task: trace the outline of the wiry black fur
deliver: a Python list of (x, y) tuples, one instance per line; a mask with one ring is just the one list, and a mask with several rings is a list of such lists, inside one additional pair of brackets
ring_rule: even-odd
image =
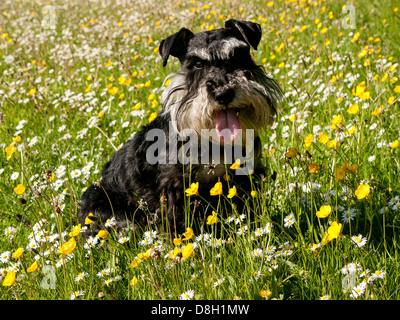
[[(147, 225), (164, 225), (172, 231), (182, 233), (187, 225), (185, 214), (185, 206), (196, 219), (202, 219), (217, 207), (219, 197), (210, 196), (210, 190), (218, 180), (223, 182), (224, 194), (228, 192), (227, 184), (220, 174), (214, 176), (213, 165), (193, 164), (189, 165), (175, 164), (167, 164), (149, 164), (146, 157), (147, 149), (155, 142), (146, 140), (147, 133), (153, 129), (160, 129), (165, 132), (166, 142), (166, 150), (161, 150), (168, 155), (170, 149), (179, 150), (184, 141), (169, 141), (169, 132), (171, 117), (170, 112), (164, 109), (155, 120), (143, 127), (114, 154), (104, 166), (101, 173), (101, 179), (86, 190), (81, 197), (81, 209), (78, 219), (80, 224), (85, 225), (85, 218), (92, 212), (96, 223), (91, 224), (87, 234), (95, 234), (109, 218), (114, 217), (119, 227), (143, 227)], [(271, 79), (266, 77), (262, 69), (255, 64), (249, 54), (250, 46), (238, 48), (228, 62), (215, 66), (209, 61), (200, 61), (208, 66), (201, 71), (194, 65), (199, 61), (198, 57), (188, 55), (188, 47), (201, 49), (205, 45), (217, 45), (219, 41), (233, 36), (256, 48), (261, 37), (261, 30), (259, 25), (249, 22), (230, 20), (226, 22), (226, 28), (200, 33), (195, 35), (188, 30), (183, 28), (176, 34), (162, 41), (160, 45), (160, 52), (165, 67), (170, 54), (180, 59), (186, 81), (169, 92), (170, 96), (183, 89), (189, 93), (183, 100), (183, 104), (194, 97), (201, 79), (209, 78), (208, 90), (210, 99), (215, 99), (215, 92), (229, 83), (235, 72), (242, 72), (247, 77), (255, 77), (260, 81), (267, 81), (261, 85), (270, 88), (269, 107), (274, 114), (277, 101), (281, 93), (278, 85)], [(244, 191), (251, 191), (251, 183), (248, 176), (238, 176), (234, 170), (229, 170), (230, 184), (235, 183), (239, 193), (237, 205), (239, 213), (242, 209)], [(199, 174), (209, 169), (209, 174), (205, 182), (200, 182), (199, 195), (207, 201), (199, 201), (199, 197), (185, 197), (184, 190), (192, 183), (198, 181)], [(255, 176), (266, 174), (261, 159), (261, 142), (257, 135), (254, 142), (255, 154)], [(219, 47), (209, 51), (218, 53)], [(222, 155), (224, 146), (220, 145)], [(252, 113), (250, 105), (248, 112)]]

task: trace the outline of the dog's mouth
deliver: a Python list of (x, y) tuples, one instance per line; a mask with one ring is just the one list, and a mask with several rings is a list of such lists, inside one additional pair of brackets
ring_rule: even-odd
[(216, 126), (216, 131), (220, 141), (224, 142), (233, 142), (239, 134), (240, 125), (239, 116), (239, 112), (240, 112), (238, 108), (228, 108), (224, 110), (217, 110), (215, 114)]

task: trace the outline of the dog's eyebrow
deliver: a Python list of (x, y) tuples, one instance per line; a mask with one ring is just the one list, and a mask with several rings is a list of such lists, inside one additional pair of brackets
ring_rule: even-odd
[(247, 43), (243, 41), (239, 40), (235, 38), (229, 38), (221, 41), (221, 46), (219, 52), (217, 52), (219, 58), (222, 59), (229, 59), (234, 54), (234, 50), (238, 48), (247, 48), (249, 47)]
[(213, 58), (208, 50), (209, 49), (203, 48), (194, 48), (189, 51), (188, 50), (187, 56), (190, 57), (196, 57), (201, 58), (201, 59), (210, 61)]

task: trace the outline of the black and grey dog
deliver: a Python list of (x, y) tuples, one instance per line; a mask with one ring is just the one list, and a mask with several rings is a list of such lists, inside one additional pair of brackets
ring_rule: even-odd
[[(237, 186), (237, 194), (234, 198), (243, 203), (243, 191), (250, 192), (252, 177), (265, 174), (265, 167), (262, 163), (259, 131), (271, 123), (283, 94), (276, 82), (264, 72), (263, 68), (255, 64), (250, 54), (250, 47), (256, 50), (261, 38), (261, 26), (256, 23), (231, 19), (226, 22), (224, 28), (194, 34), (185, 28), (165, 39), (160, 44), (159, 50), (165, 67), (170, 55), (178, 58), (181, 64), (181, 70), (168, 76), (169, 86), (165, 83), (161, 99), (163, 110), (154, 121), (143, 127), (115, 153), (102, 169), (100, 180), (88, 188), (81, 197), (81, 209), (78, 219), (81, 224), (85, 226), (85, 218), (92, 212), (91, 220), (97, 222), (90, 225), (90, 232), (95, 233), (108, 218), (115, 217), (118, 226), (135, 228), (155, 224), (165, 224), (172, 232), (182, 233), (196, 212), (200, 219), (216, 208), (222, 197), (210, 195), (210, 190), (219, 180), (222, 184), (223, 194), (227, 195), (229, 187)], [(197, 181), (199, 186), (198, 191), (193, 185), (194, 196), (185, 196), (185, 189)], [(241, 169), (248, 163), (248, 171), (230, 168), (237, 158), (241, 159)], [(239, 157), (233, 151), (237, 146), (241, 147)], [(187, 212), (192, 213), (189, 221)], [(202, 210), (198, 204), (203, 203)]]

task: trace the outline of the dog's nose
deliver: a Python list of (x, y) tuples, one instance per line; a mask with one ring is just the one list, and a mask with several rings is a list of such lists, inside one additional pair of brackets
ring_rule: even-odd
[(225, 89), (219, 90), (215, 92), (215, 100), (219, 103), (225, 105), (229, 104), (233, 99), (235, 95), (235, 93), (234, 89), (230, 88)]

